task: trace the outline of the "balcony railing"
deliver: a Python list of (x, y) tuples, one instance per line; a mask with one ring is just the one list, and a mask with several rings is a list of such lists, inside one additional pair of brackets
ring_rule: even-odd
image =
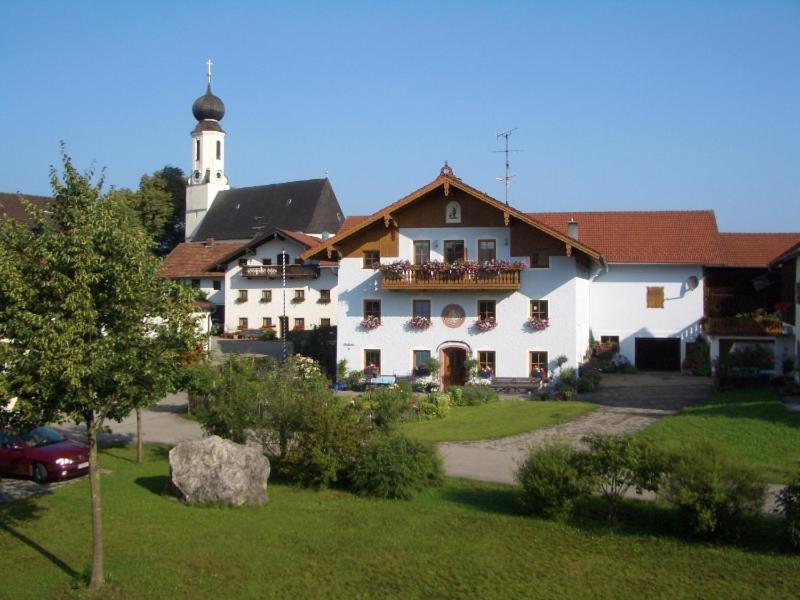
[(503, 272), (494, 273), (481, 270), (466, 273), (434, 272), (414, 266), (409, 269), (398, 273), (382, 272), (381, 288), (385, 290), (520, 290), (520, 278), (521, 268), (509, 269)]
[(723, 335), (759, 335), (770, 336), (781, 335), (783, 332), (783, 325), (779, 319), (765, 319), (750, 317), (706, 317), (702, 323), (703, 331), (708, 334)]
[[(281, 279), (283, 267), (279, 265), (273, 266), (256, 265), (254, 266), (242, 266), (242, 276), (249, 278)], [(289, 265), (285, 266), (287, 279), (315, 279), (319, 277), (319, 267), (315, 265)]]

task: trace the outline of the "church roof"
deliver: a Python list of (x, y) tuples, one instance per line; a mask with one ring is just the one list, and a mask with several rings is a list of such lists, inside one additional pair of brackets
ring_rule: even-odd
[(242, 188), (237, 188), (219, 192), (193, 237), (194, 241), (212, 238), (219, 240), (249, 240), (263, 232), (276, 228), (304, 232), (308, 234), (336, 233), (344, 221), (341, 208), (328, 179), (314, 179)]
[(42, 210), (46, 210), (48, 205), (53, 201), (52, 197), (33, 195), (18, 193), (4, 193), (0, 192), (0, 216), (13, 219), (28, 227), (35, 226), (34, 222), (25, 210), (20, 198), (25, 198), (29, 203)]

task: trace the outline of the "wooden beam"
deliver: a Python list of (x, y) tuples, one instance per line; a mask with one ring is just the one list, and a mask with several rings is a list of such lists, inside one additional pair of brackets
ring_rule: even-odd
[(447, 181), (445, 181), (444, 184), (444, 193), (445, 197), (448, 197), (450, 194), (450, 183)]
[(566, 256), (568, 256), (568, 257), (572, 255), (572, 247), (568, 242), (566, 245)]
[(505, 226), (509, 226), (510, 222), (510, 213), (507, 211), (503, 211), (503, 215), (504, 223)]

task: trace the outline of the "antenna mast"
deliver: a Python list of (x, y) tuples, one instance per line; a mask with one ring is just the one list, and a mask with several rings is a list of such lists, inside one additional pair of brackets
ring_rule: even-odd
[(516, 127), (497, 134), (496, 139), (504, 138), (504, 142), (505, 146), (504, 150), (497, 150), (493, 152), (505, 153), (505, 175), (501, 178), (497, 178), (497, 180), (503, 182), (505, 187), (505, 203), (509, 205), (508, 196), (508, 191), (511, 180), (514, 176), (510, 174), (510, 170), (509, 153), (523, 152), (522, 150), (516, 149), (509, 149), (509, 138), (512, 133), (518, 129)]

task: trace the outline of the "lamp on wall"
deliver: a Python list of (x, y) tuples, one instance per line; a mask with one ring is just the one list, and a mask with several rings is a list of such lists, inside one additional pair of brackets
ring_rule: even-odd
[(439, 241), (437, 240), (433, 240), (433, 247), (434, 249), (438, 249), (439, 247)]
[(509, 245), (509, 239), (510, 238), (506, 237), (504, 239), (504, 245), (507, 246)]

